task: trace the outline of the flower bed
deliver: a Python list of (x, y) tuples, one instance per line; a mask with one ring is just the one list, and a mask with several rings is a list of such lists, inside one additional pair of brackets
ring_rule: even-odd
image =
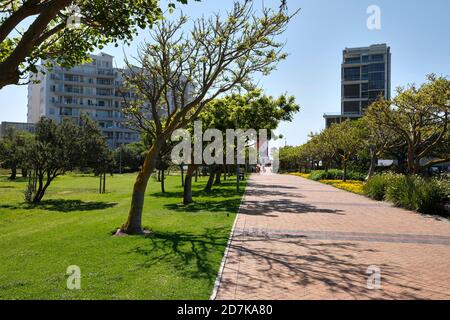
[(351, 180), (347, 180), (345, 183), (341, 180), (320, 180), (319, 182), (334, 186), (334, 187), (350, 192), (361, 195), (364, 195), (363, 188), (364, 183), (361, 181)]

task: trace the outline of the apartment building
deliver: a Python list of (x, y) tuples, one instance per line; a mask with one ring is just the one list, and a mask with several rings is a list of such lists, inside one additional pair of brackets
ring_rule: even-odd
[(37, 123), (42, 116), (47, 117), (59, 122), (66, 118), (77, 119), (82, 114), (86, 114), (95, 120), (107, 139), (109, 146), (113, 148), (139, 140), (139, 133), (125, 126), (124, 116), (122, 112), (123, 104), (123, 96), (119, 91), (122, 86), (122, 70), (113, 67), (114, 57), (103, 52), (98, 55), (91, 55), (92, 61), (69, 69), (57, 66), (46, 72), (35, 76), (39, 82), (30, 84), (28, 88), (28, 106), (27, 123)]
[(324, 114), (327, 128), (334, 123), (339, 123), (348, 119), (356, 119), (361, 117), (368, 106), (380, 96), (390, 100), (391, 82), (391, 56), (390, 47), (385, 44), (376, 44), (368, 47), (352, 48), (346, 48), (343, 52), (343, 59), (341, 67), (341, 112), (336, 114)]

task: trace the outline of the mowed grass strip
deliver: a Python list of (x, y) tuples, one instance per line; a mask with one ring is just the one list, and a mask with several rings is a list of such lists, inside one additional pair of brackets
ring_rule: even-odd
[[(200, 178), (198, 183), (193, 182), (194, 205), (182, 206), (181, 176), (167, 176), (166, 187), (167, 193), (161, 195), (159, 183), (152, 177), (148, 187), (142, 223), (153, 231), (153, 235), (147, 238), (138, 236), (114, 237), (110, 234), (126, 220), (130, 203), (132, 186), (135, 178), (134, 174), (107, 176), (107, 194), (98, 194), (98, 177), (78, 175), (68, 175), (57, 178), (49, 188), (42, 205), (30, 206), (24, 203), (23, 194), (27, 180), (8, 181), (6, 176), (0, 177), (0, 299), (208, 299), (211, 293), (236, 213), (237, 213), (245, 186), (240, 194), (236, 194), (233, 181), (225, 181), (209, 195), (202, 192), (207, 177)], [(81, 268), (81, 290), (67, 290), (67, 269), (71, 264)]]

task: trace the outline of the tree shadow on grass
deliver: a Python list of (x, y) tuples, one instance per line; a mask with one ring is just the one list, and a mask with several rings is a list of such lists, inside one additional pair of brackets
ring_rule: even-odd
[[(204, 191), (203, 189), (197, 189), (193, 185), (192, 195), (195, 201), (195, 198), (206, 197), (214, 198), (215, 197), (226, 198), (230, 198), (235, 197), (239, 195), (243, 195), (245, 187), (241, 185), (241, 191), (238, 193), (236, 192), (235, 185), (227, 182), (223, 183), (218, 186), (214, 185), (209, 193)], [(163, 198), (183, 198), (183, 191), (180, 187), (179, 191), (174, 191), (162, 193), (163, 192), (153, 193), (150, 195)]]
[(234, 198), (236, 199), (231, 199), (220, 201), (210, 201), (212, 200), (204, 201), (200, 200), (188, 205), (183, 205), (182, 203), (168, 204), (164, 205), (167, 209), (179, 212), (198, 212), (202, 211), (219, 212), (224, 212), (235, 213), (237, 212), (241, 202), (241, 198)]
[(168, 264), (178, 270), (183, 276), (196, 279), (206, 279), (212, 285), (216, 278), (222, 255), (225, 249), (228, 239), (229, 228), (207, 228), (202, 234), (196, 234), (188, 232), (163, 232), (157, 231), (147, 237), (148, 243), (143, 247), (136, 247), (128, 253), (137, 253), (145, 257), (145, 261), (139, 264), (136, 268), (150, 268), (154, 265), (161, 263)]
[(50, 211), (65, 212), (65, 213), (69, 212), (78, 211), (87, 211), (102, 210), (106, 209), (111, 208), (117, 205), (117, 203), (97, 202), (86, 202), (79, 200), (72, 200), (54, 199), (49, 200), (45, 200), (38, 204), (27, 206), (30, 208), (37, 208)]

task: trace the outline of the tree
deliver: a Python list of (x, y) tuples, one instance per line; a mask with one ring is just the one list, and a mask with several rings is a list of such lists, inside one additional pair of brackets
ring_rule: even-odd
[[(408, 173), (415, 174), (420, 172), (420, 161), (432, 155), (440, 146), (448, 133), (450, 108), (450, 80), (443, 77), (437, 77), (431, 74), (428, 78), (428, 82), (418, 87), (414, 85), (409, 85), (407, 89), (403, 88), (397, 88), (397, 95), (392, 101), (381, 99), (372, 104), (367, 112), (367, 116), (378, 121), (380, 126), (379, 130), (383, 130), (395, 132), (400, 138), (407, 148), (407, 155)], [(434, 162), (428, 162), (425, 166), (429, 165)], [(448, 159), (441, 159), (444, 163)]]
[[(29, 72), (37, 72), (36, 64), (40, 59), (47, 60), (53, 60), (60, 65), (70, 67), (80, 63), (88, 59), (88, 53), (109, 43), (114, 43), (118, 47), (118, 41), (129, 43), (137, 33), (138, 29), (153, 25), (158, 20), (162, 18), (162, 10), (159, 5), (159, 0), (149, 1), (125, 0), (14, 0), (0, 2), (0, 88), (10, 84), (18, 84), (23, 77)], [(174, 8), (174, 2), (169, 2), (169, 7)], [(187, 3), (187, 0), (175, 0), (181, 3)]]
[(30, 142), (32, 139), (32, 135), (27, 132), (19, 132), (12, 128), (7, 128), (5, 136), (0, 140), (0, 164), (5, 168), (11, 169), (11, 174), (9, 178), (11, 180), (15, 180), (17, 173), (17, 169), (22, 168), (22, 174), (26, 177), (29, 168), (28, 167), (27, 155), (29, 151)]
[(193, 28), (189, 35), (181, 32), (188, 20), (184, 15), (174, 22), (162, 20), (151, 32), (153, 42), (144, 44), (141, 48), (137, 59), (141, 68), (137, 69), (127, 62), (132, 75), (125, 75), (130, 90), (139, 93), (134, 101), (129, 101), (126, 110), (127, 115), (135, 120), (135, 126), (146, 132), (154, 133), (154, 143), (148, 153), (134, 185), (131, 206), (127, 221), (121, 226), (121, 231), (130, 234), (142, 234), (142, 213), (145, 192), (149, 178), (156, 165), (156, 161), (160, 150), (164, 143), (176, 129), (185, 127), (194, 120), (206, 105), (220, 95), (240, 86), (248, 85), (253, 75), (258, 72), (269, 74), (278, 62), (287, 56), (281, 52), (282, 46), (273, 39), (283, 32), (291, 18), (285, 12), (264, 9), (261, 16), (256, 15), (249, 1), (235, 3), (233, 9), (222, 19), (218, 13), (210, 18), (201, 17), (193, 22)]
[[(293, 115), (300, 110), (293, 96), (282, 95), (276, 98), (264, 94), (262, 90), (258, 89), (248, 91), (244, 94), (232, 94), (220, 99), (216, 99), (207, 105), (200, 115), (200, 119), (203, 125), (203, 129), (213, 128), (222, 131), (224, 138), (227, 129), (238, 129), (247, 130), (252, 129), (257, 132), (261, 129), (265, 129), (270, 131), (276, 129), (281, 121), (292, 121)], [(216, 183), (220, 183), (220, 178), (223, 171), (223, 165), (215, 165), (211, 166), (210, 171), (215, 172)], [(212, 174), (204, 190), (210, 191), (214, 179)], [(247, 148), (251, 147), (256, 148), (257, 146), (248, 144)], [(269, 134), (268, 139), (272, 138)], [(239, 177), (236, 177), (238, 183)], [(249, 141), (247, 143), (255, 143)]]
[(143, 164), (147, 147), (143, 141), (138, 141), (126, 145), (122, 145), (114, 151), (114, 156), (115, 162), (118, 167), (120, 173), (125, 172), (137, 172)]
[(78, 138), (80, 142), (79, 146), (80, 148), (79, 153), (83, 155), (75, 165), (78, 167), (84, 167), (93, 168), (96, 175), (100, 177), (99, 193), (106, 193), (106, 172), (112, 172), (114, 164), (113, 152), (109, 148), (104, 137), (98, 127), (96, 123), (83, 113), (79, 121), (79, 129), (78, 127), (79, 134)]
[(301, 171), (301, 167), (305, 164), (302, 160), (303, 160), (302, 155), (302, 150), (305, 145), (300, 146), (287, 146), (280, 148), (279, 153), (280, 166), (280, 170), (285, 171), (289, 171), (293, 170), (297, 171)]
[(83, 117), (77, 125), (73, 121), (65, 120), (59, 125), (49, 118), (42, 118), (38, 123), (36, 129), (35, 138), (28, 156), (33, 169), (34, 177), (29, 190), (29, 200), (34, 203), (40, 203), (47, 189), (55, 178), (77, 167), (90, 166), (97, 170), (103, 169), (105, 164), (104, 162), (107, 148), (105, 139), (100, 131), (90, 119)]
[(325, 130), (318, 134), (310, 133), (310, 139), (306, 145), (304, 151), (309, 157), (309, 159), (312, 163), (313, 167), (321, 161), (323, 166), (326, 172), (330, 168), (337, 155), (337, 147), (334, 135), (332, 130)]
[(366, 181), (374, 175), (378, 158), (383, 155), (394, 156), (399, 160), (399, 163), (402, 162), (401, 156), (403, 148), (405, 144), (396, 132), (390, 128), (383, 126), (378, 120), (377, 116), (372, 112), (367, 112), (365, 116), (359, 120), (361, 125), (363, 139), (362, 142), (364, 146), (364, 151), (368, 152), (370, 159), (370, 165)]
[[(219, 130), (222, 134), (222, 140), (226, 142), (226, 129), (240, 129), (244, 130), (253, 129), (257, 131), (261, 129), (275, 130), (281, 120), (290, 121), (294, 113), (299, 110), (299, 106), (295, 104), (295, 98), (284, 95), (277, 98), (264, 95), (262, 90), (253, 90), (243, 94), (233, 94), (220, 99), (216, 99), (212, 101), (203, 109), (198, 118), (202, 122), (202, 130), (213, 129)], [(224, 158), (226, 155), (226, 150), (223, 151), (221, 163), (216, 163), (209, 166), (210, 175), (207, 183), (205, 187), (205, 192), (210, 192), (212, 188), (213, 184), (219, 185), (221, 182), (221, 177), (225, 167)], [(196, 168), (195, 164), (189, 164), (184, 187), (184, 203), (188, 204), (193, 202), (192, 195), (192, 176)]]
[(345, 182), (347, 179), (347, 166), (349, 161), (351, 157), (355, 156), (358, 151), (362, 145), (362, 137), (363, 139), (360, 123), (357, 121), (348, 120), (340, 124), (334, 124), (326, 130), (328, 135), (334, 142), (333, 144), (335, 148), (336, 155), (340, 158), (342, 162), (343, 172), (343, 181)]
[(437, 165), (445, 163), (450, 162), (450, 128), (448, 128), (447, 132), (443, 139), (443, 141), (431, 154), (431, 159), (427, 162), (425, 166), (427, 167), (431, 167)]

